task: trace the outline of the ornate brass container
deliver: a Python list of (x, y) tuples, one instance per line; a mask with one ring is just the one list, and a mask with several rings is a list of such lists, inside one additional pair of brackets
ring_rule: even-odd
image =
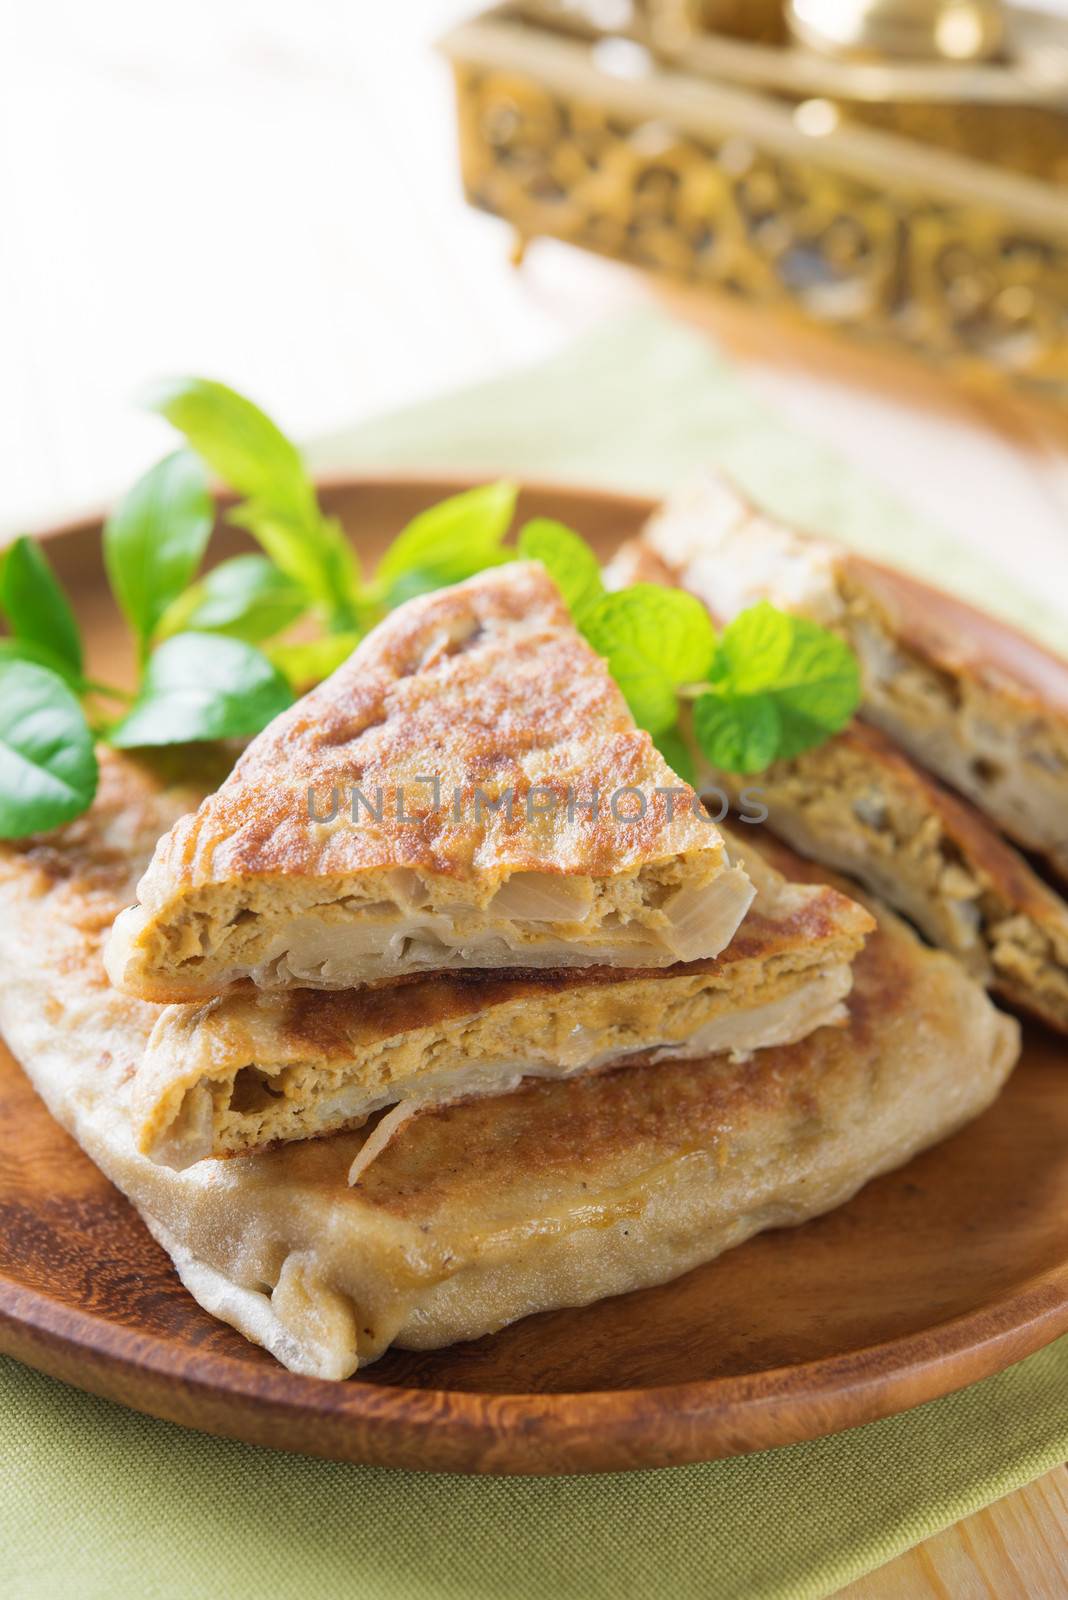
[(511, 221), (521, 241), (545, 234), (771, 306), (783, 306), (861, 338), (896, 342), (934, 361), (974, 375), (998, 375), (1062, 401), (1068, 397), (1068, 27), (1034, 13), (1011, 13), (1004, 43), (992, 31), (979, 41), (994, 60), (892, 59), (865, 50), (863, 36), (836, 54), (808, 48), (789, 32), (781, 0), (530, 0), (486, 13), (454, 31), (444, 43), (457, 83), (463, 180), (471, 203)]

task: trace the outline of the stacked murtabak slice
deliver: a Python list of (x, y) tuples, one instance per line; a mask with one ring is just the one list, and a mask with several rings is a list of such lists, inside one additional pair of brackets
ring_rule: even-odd
[[(511, 1094), (471, 1099), (414, 1119), (351, 1188), (345, 1178), (368, 1144), (362, 1130), (288, 1143), (259, 1153), (172, 1170), (138, 1152), (135, 1138), (147, 1043), (159, 1009), (120, 993), (103, 981), (101, 954), (108, 923), (130, 895), (160, 833), (201, 796), (166, 785), (157, 763), (103, 751), (99, 795), (86, 816), (42, 838), (0, 844), (0, 1029), (52, 1112), (134, 1204), (198, 1302), (298, 1372), (339, 1380), (394, 1345), (425, 1350), (496, 1331), (517, 1318), (664, 1283), (768, 1228), (795, 1224), (845, 1202), (863, 1183), (958, 1129), (992, 1102), (1016, 1059), (1019, 1032), (949, 956), (926, 947), (898, 919), (874, 906), (880, 921), (857, 960), (847, 1022), (750, 1059), (726, 1055), (621, 1067), (563, 1082), (529, 1082)], [(782, 855), (784, 873), (814, 879), (821, 875)], [(703, 1290), (713, 1317), (718, 1294), (710, 1281)]]
[(572, 625), (554, 585), (539, 565), (517, 563), (405, 605), (378, 627), (335, 674), (256, 738), (221, 789), (163, 838), (139, 889), (140, 903), (120, 917), (108, 953), (112, 980), (134, 996), (160, 1001), (201, 999), (244, 977), (264, 988), (346, 988), (461, 967), (659, 966), (716, 954), (727, 944), (753, 896), (744, 872), (728, 862), (722, 839), (631, 717), (612, 678)]
[(516, 563), (407, 604), (378, 627), (335, 675), (268, 728), (248, 749), (225, 784), (162, 838), (139, 888), (139, 902), (118, 918), (107, 955), (115, 985), (144, 1000), (180, 1002), (160, 1015), (138, 1088), (141, 1148), (172, 1166), (363, 1125), (372, 1114), (511, 1090), (526, 1076), (560, 1077), (616, 1064), (788, 1044), (841, 1017), (853, 959), (871, 925), (869, 915), (830, 887), (793, 885), (762, 869), (758, 905), (732, 945), (756, 889), (694, 797), (635, 724), (605, 665), (578, 635), (552, 581), (538, 564)]
[[(610, 582), (679, 584), (705, 603), (719, 627), (759, 600), (834, 628), (847, 637), (861, 665), (864, 697), (858, 720), (819, 746), (776, 761), (759, 774), (761, 798), (775, 832), (807, 857), (846, 873), (912, 920), (931, 942), (951, 952), (982, 982), (1061, 1033), (1068, 1034), (1068, 796), (1068, 664), (952, 597), (766, 517), (724, 479), (711, 474), (670, 499), (612, 563)], [(701, 759), (698, 779), (736, 800), (748, 780)], [(1052, 871), (1045, 877), (1024, 851), (1043, 852)]]
[[(53, 1112), (133, 1202), (198, 1302), (300, 1372), (341, 1379), (394, 1343), (426, 1349), (495, 1331), (516, 1318), (665, 1282), (767, 1228), (814, 1217), (978, 1113), (995, 1096), (1018, 1053), (1018, 1031), (949, 958), (925, 948), (886, 912), (855, 965), (873, 916), (767, 838), (725, 843), (632, 721), (603, 664), (581, 642), (543, 569), (519, 564), (406, 606), (369, 637), (339, 674), (259, 738), (220, 790), (206, 798), (191, 763), (188, 791), (165, 783), (150, 761), (104, 752), (99, 793), (88, 815), (49, 835), (0, 846), (0, 1026)], [(328, 816), (333, 785), (394, 793), (436, 774), (445, 791), (374, 818), (308, 818), (307, 786)], [(161, 1007), (101, 981), (106, 932), (165, 827), (135, 907), (120, 914), (111, 939), (110, 968), (137, 995), (197, 997)], [(475, 810), (478, 788), (496, 805)]]

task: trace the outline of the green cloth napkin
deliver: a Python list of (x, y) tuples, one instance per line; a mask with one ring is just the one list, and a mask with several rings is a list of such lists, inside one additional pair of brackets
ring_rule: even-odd
[(0, 1491), (0, 1587), (9, 1600), (409, 1600), (815, 1600), (1058, 1463), (1068, 1447), (1068, 1338), (1009, 1370), (941, 1401), (833, 1438), (707, 1465), (581, 1478), (471, 1479), (360, 1468), (277, 1454), (176, 1428), (60, 1385), (9, 1361), (0, 1363), (0, 1438), (5, 1483)]
[[(723, 1462), (641, 1473), (566, 1479), (463, 1479), (350, 1467), (272, 1453), (177, 1429), (71, 1389), (9, 1361), (0, 1361), (0, 1592), (14, 1600), (177, 1600), (352, 1596), (379, 1600), (745, 1600), (817, 1600), (940, 1529), (1041, 1474), (1068, 1456), (1068, 1343), (1068, 1338), (992, 1379), (902, 1415), (827, 1439)], [(819, 445), (798, 436), (760, 405), (705, 342), (659, 317), (644, 316), (607, 327), (545, 366), (320, 442), (312, 454), (319, 465), (432, 466), (558, 476), (657, 491), (700, 462), (722, 461), (775, 510), (937, 576), (1064, 645), (1066, 619), (1036, 615), (1032, 604)]]

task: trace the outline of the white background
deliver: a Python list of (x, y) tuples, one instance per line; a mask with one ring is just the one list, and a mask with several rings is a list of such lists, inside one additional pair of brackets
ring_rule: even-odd
[[(100, 503), (164, 448), (163, 425), (137, 413), (135, 396), (151, 378), (180, 370), (219, 376), (250, 392), (301, 438), (353, 420), (549, 353), (600, 318), (658, 293), (634, 273), (550, 242), (538, 243), (520, 274), (508, 268), (506, 230), (464, 206), (458, 183), (449, 74), (432, 49), (433, 38), (471, 7), (448, 0), (186, 0), (0, 0), (0, 527), (31, 526), (60, 511)], [(1053, 429), (974, 402), (935, 403), (925, 378), (881, 394), (856, 359), (827, 361), (815, 343), (783, 358), (772, 338), (737, 332), (719, 327), (757, 387), (962, 536), (993, 551), (1010, 545), (1018, 578), (1068, 608), (1068, 466)]]

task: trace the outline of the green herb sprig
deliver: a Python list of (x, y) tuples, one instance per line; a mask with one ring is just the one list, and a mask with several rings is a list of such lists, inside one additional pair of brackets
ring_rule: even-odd
[(695, 774), (692, 756), (679, 727), (681, 708), (690, 703), (695, 741), (711, 765), (732, 773), (753, 774), (823, 742), (846, 726), (860, 704), (861, 688), (858, 660), (842, 638), (806, 619), (790, 616), (764, 600), (743, 611), (717, 636), (705, 608), (691, 595), (654, 584), (639, 584), (614, 592), (605, 592), (596, 558), (580, 537), (559, 523), (528, 524), (519, 538), (519, 554), (541, 561), (555, 578), (580, 630), (608, 663), (637, 722), (651, 733), (671, 766), (691, 783)]
[[(82, 640), (73, 609), (40, 546), (23, 537), (0, 554), (0, 614), (9, 631), (0, 641), (0, 837), (20, 837), (68, 822), (91, 805), (98, 779), (95, 739), (124, 749), (253, 736), (305, 689), (332, 673), (387, 611), (407, 600), (518, 556), (541, 561), (555, 579), (580, 630), (608, 663), (640, 725), (648, 729), (675, 770), (693, 782), (693, 759), (679, 728), (680, 709), (689, 702), (699, 747), (714, 765), (746, 774), (822, 741), (846, 724), (859, 701), (858, 663), (838, 637), (763, 603), (744, 613), (717, 637), (702, 605), (681, 591), (648, 584), (606, 593), (597, 558), (581, 538), (559, 522), (542, 518), (525, 523), (515, 549), (504, 542), (516, 512), (516, 485), (500, 481), (456, 494), (416, 516), (398, 535), (368, 577), (337, 520), (324, 514), (300, 453), (266, 414), (239, 393), (213, 380), (183, 377), (158, 387), (150, 403), (181, 435), (185, 444), (144, 473), (107, 519), (102, 541), (111, 590), (134, 638), (140, 673), (135, 694), (86, 678)], [(237, 497), (223, 517), (251, 534), (261, 548), (200, 572), (217, 515), (209, 474)]]
[[(0, 644), (0, 837), (22, 837), (79, 816), (92, 801), (97, 783), (96, 738), (123, 749), (253, 736), (305, 689), (333, 672), (386, 612), (412, 596), (462, 579), (514, 556), (503, 544), (514, 514), (517, 488), (503, 481), (460, 493), (421, 513), (402, 529), (368, 578), (336, 519), (324, 515), (300, 453), (268, 416), (238, 392), (210, 379), (182, 378), (160, 385), (148, 402), (182, 434), (184, 445), (149, 469), (118, 504), (104, 526), (103, 555), (110, 586), (134, 639), (140, 681), (134, 695), (84, 677), (84, 652), (75, 613), (40, 546), (22, 537), (0, 554), (0, 615), (9, 629)], [(209, 473), (238, 498), (223, 516), (252, 535), (262, 549), (200, 571), (217, 517)]]

